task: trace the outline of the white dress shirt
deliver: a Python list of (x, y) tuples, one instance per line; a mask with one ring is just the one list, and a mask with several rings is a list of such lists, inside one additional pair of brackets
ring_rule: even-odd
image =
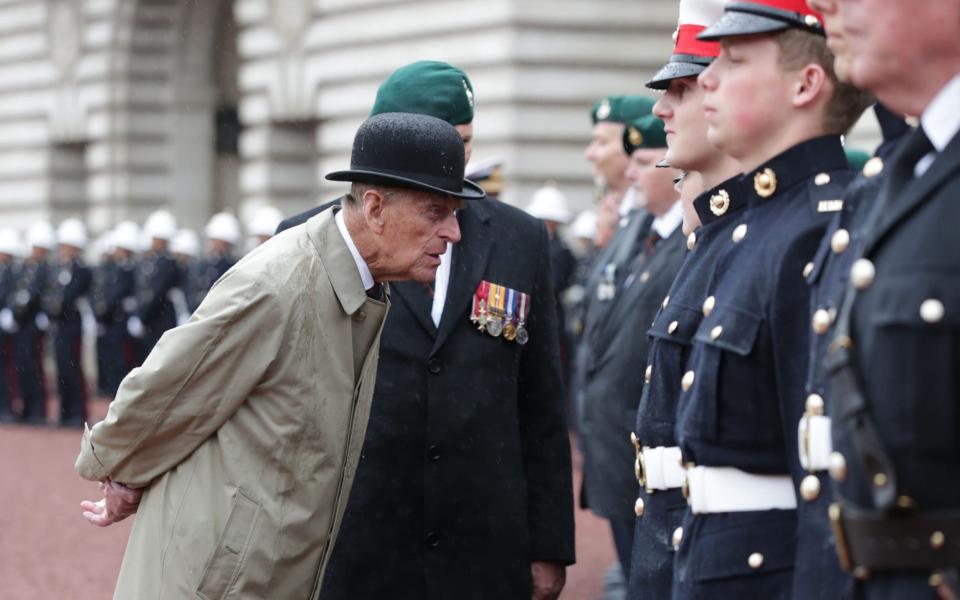
[(367, 264), (359, 252), (353, 241), (345, 224), (342, 210), (338, 210), (335, 216), (336, 225), (348, 248), (356, 264), (363, 285), (365, 290), (369, 290), (373, 287), (375, 283)]
[(926, 108), (921, 116), (921, 126), (934, 147), (935, 151), (928, 154), (919, 161), (915, 167), (915, 175), (919, 177), (928, 170), (935, 159), (937, 154), (943, 151), (960, 130), (960, 74), (957, 74), (937, 95)]
[(438, 326), (441, 318), (449, 285), (452, 257), (452, 252), (453, 244), (448, 242), (446, 250), (440, 257), (441, 263), (437, 270), (434, 286), (433, 301), (431, 311), (431, 317), (435, 325)]
[(659, 235), (662, 240), (667, 239), (676, 229), (682, 223), (683, 215), (681, 201), (678, 200), (667, 212), (660, 216), (655, 218), (651, 226), (654, 231)]

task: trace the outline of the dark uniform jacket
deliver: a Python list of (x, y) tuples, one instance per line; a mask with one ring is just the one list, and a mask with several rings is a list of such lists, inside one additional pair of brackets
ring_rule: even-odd
[(583, 387), (584, 405), (581, 419), (580, 438), (584, 454), (583, 472), (588, 506), (597, 514), (609, 519), (632, 524), (636, 494), (636, 480), (631, 469), (635, 456), (629, 435), (636, 418), (637, 407), (643, 388), (643, 368), (647, 354), (647, 338), (644, 334), (672, 283), (685, 253), (685, 238), (679, 225), (667, 239), (661, 240), (651, 255), (641, 249), (629, 266), (608, 309), (585, 332), (586, 342), (592, 350), (585, 367)]
[[(391, 282), (392, 308), (384, 325), (376, 390), (362, 455), (336, 545), (325, 576), (321, 599), (528, 599), (531, 594), (530, 562), (540, 560), (570, 563), (574, 560), (571, 464), (559, 371), (556, 318), (546, 230), (538, 221), (507, 204), (486, 200), (469, 203), (458, 215), (463, 240), (454, 246), (450, 283), (439, 328), (430, 317), (432, 302), (429, 287), (416, 282)], [(525, 346), (480, 332), (469, 319), (472, 295), (483, 280), (530, 294), (529, 341)]]
[[(228, 254), (221, 254), (214, 256), (209, 256), (200, 261), (195, 270), (178, 265), (181, 270), (180, 278), (178, 282), (188, 299), (189, 308), (191, 312), (196, 309), (219, 278), (225, 273), (237, 262), (236, 258)], [(184, 278), (193, 278), (189, 286), (182, 286)], [(186, 295), (189, 288), (189, 296)]]
[[(795, 429), (802, 412), (810, 330), (808, 288), (803, 277), (804, 266), (813, 258), (831, 213), (819, 211), (823, 200), (839, 199), (850, 175), (839, 136), (823, 136), (797, 145), (747, 174), (748, 203), (720, 259), (720, 274), (707, 289), (715, 301), (713, 310), (699, 323), (688, 363), (687, 390), (681, 393), (677, 419), (677, 438), (685, 462), (703, 466), (732, 467), (755, 474), (786, 475), (800, 472)], [(675, 560), (673, 597), (739, 597), (789, 598), (796, 543), (796, 515), (794, 510), (747, 511), (693, 516), (689, 508), (684, 517), (682, 539)], [(751, 567), (747, 558), (755, 552), (764, 556), (760, 570)], [(830, 181), (815, 177), (823, 172)]]
[(176, 326), (176, 311), (169, 297), (170, 290), (177, 285), (179, 270), (175, 260), (167, 251), (151, 252), (145, 253), (138, 267), (136, 280), (138, 305), (137, 315), (143, 323), (144, 335), (139, 341), (138, 363), (144, 359), (165, 331)]
[(60, 265), (54, 269), (49, 288), (49, 295), (46, 303), (46, 312), (58, 330), (68, 330), (72, 333), (80, 334), (81, 320), (81, 314), (77, 304), (79, 299), (88, 295), (92, 284), (92, 272), (81, 260), (77, 259), (65, 265)]
[[(7, 421), (12, 418), (11, 400), (13, 392), (13, 384), (15, 380), (12, 376), (14, 364), (13, 355), (13, 336), (4, 330), (0, 328), (0, 420)], [(0, 264), (0, 310), (7, 308), (13, 292), (17, 275), (15, 263), (11, 261), (6, 264)]]
[[(960, 238), (955, 227), (960, 217), (960, 136), (956, 134), (921, 177), (913, 177), (915, 163), (925, 151), (914, 152), (921, 132), (910, 132), (884, 168), (885, 180), (875, 201), (862, 207), (866, 213), (858, 259), (849, 276), (857, 289), (850, 291), (841, 310), (827, 359), (835, 451), (845, 457), (846, 473), (836, 488), (845, 505), (888, 514), (899, 506), (908, 514), (960, 509), (960, 365)], [(874, 572), (869, 580), (856, 583), (865, 598), (936, 597), (928, 582), (931, 571)], [(860, 451), (870, 446), (865, 441), (864, 421), (873, 424), (879, 446), (889, 463), (866, 463)], [(855, 410), (851, 403), (860, 396), (865, 402), (864, 411)], [(898, 557), (906, 557), (909, 550), (893, 547)], [(918, 531), (919, 540), (931, 539), (929, 531)], [(878, 471), (885, 475), (878, 485)]]
[[(848, 275), (862, 240), (861, 225), (867, 211), (860, 208), (874, 204), (882, 178), (874, 169), (890, 156), (899, 140), (910, 129), (902, 118), (877, 105), (875, 111), (885, 139), (875, 154), (874, 163), (850, 183), (843, 197), (842, 209), (836, 213), (806, 274), (806, 278), (811, 287), (811, 323), (812, 335), (805, 393), (819, 395), (828, 405), (827, 376), (824, 361), (831, 338), (826, 320), (814, 324), (813, 319), (823, 319), (823, 315), (834, 321), (847, 289)], [(798, 540), (793, 589), (794, 598), (852, 598), (852, 578), (841, 570), (828, 515), (829, 506), (834, 501), (830, 481), (824, 470), (806, 475), (817, 479), (815, 497), (809, 499), (801, 497), (798, 507)]]
[[(728, 246), (731, 233), (747, 203), (742, 179), (739, 175), (698, 196), (694, 203), (702, 225), (686, 241), (689, 251), (647, 333), (649, 337), (647, 358), (629, 367), (632, 372), (641, 373), (640, 365), (647, 364), (642, 372), (645, 382), (635, 421), (638, 444), (642, 447), (677, 447), (674, 431), (680, 386), (693, 336), (702, 318), (708, 285), (714, 277), (721, 251)], [(687, 503), (679, 489), (659, 490), (647, 493), (641, 484), (639, 496), (642, 513), (636, 521), (628, 595), (632, 600), (643, 599), (657, 600), (670, 597), (673, 566), (672, 533), (680, 524)]]

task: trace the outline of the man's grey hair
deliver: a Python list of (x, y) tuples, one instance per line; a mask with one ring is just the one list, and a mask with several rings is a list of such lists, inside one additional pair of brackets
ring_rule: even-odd
[(362, 182), (353, 182), (350, 191), (346, 197), (346, 203), (356, 206), (360, 204), (365, 193), (370, 190), (376, 190), (387, 199), (399, 191), (395, 188)]

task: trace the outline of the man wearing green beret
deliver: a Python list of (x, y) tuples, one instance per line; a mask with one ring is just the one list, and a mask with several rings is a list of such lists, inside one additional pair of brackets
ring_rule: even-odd
[(629, 573), (635, 517), (636, 481), (633, 475), (635, 452), (629, 439), (644, 382), (642, 367), (646, 362), (648, 340), (646, 332), (674, 278), (684, 255), (685, 245), (681, 226), (682, 208), (672, 180), (680, 174), (674, 169), (657, 167), (667, 153), (663, 121), (649, 113), (625, 123), (620, 141), (622, 152), (629, 157), (625, 177), (643, 198), (650, 225), (641, 239), (636, 240), (634, 252), (619, 274), (614, 274), (612, 296), (595, 315), (584, 335), (589, 354), (583, 363), (581, 437), (586, 505), (596, 514), (610, 521), (619, 561), (626, 577)]
[[(411, 599), (554, 599), (564, 586), (565, 566), (574, 561), (572, 475), (560, 370), (556, 301), (549, 262), (549, 235), (541, 222), (512, 206), (489, 199), (472, 203), (457, 213), (462, 240), (441, 255), (436, 280), (430, 285), (400, 282), (391, 285), (393, 306), (383, 328), (377, 383), (362, 455), (320, 596), (324, 600)], [(459, 131), (470, 155), (475, 90), (465, 72), (444, 62), (422, 61), (396, 69), (380, 87), (371, 113), (421, 112), (447, 121)], [(290, 219), (281, 229), (308, 218), (310, 213)]]

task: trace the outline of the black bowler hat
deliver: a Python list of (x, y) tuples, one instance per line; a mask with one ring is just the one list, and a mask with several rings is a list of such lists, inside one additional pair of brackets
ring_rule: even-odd
[(485, 198), (486, 194), (480, 186), (464, 178), (465, 156), (463, 140), (455, 128), (444, 120), (431, 116), (408, 113), (384, 113), (369, 118), (360, 126), (354, 138), (350, 169), (326, 174), (326, 180), (360, 182), (432, 192), (468, 200)]
[(699, 35), (698, 39), (708, 41), (716, 41), (726, 37), (766, 33), (773, 33), (793, 28), (807, 31), (825, 37), (822, 15), (810, 9), (805, 0), (750, 0), (728, 3), (725, 7), (725, 12), (721, 19)]

